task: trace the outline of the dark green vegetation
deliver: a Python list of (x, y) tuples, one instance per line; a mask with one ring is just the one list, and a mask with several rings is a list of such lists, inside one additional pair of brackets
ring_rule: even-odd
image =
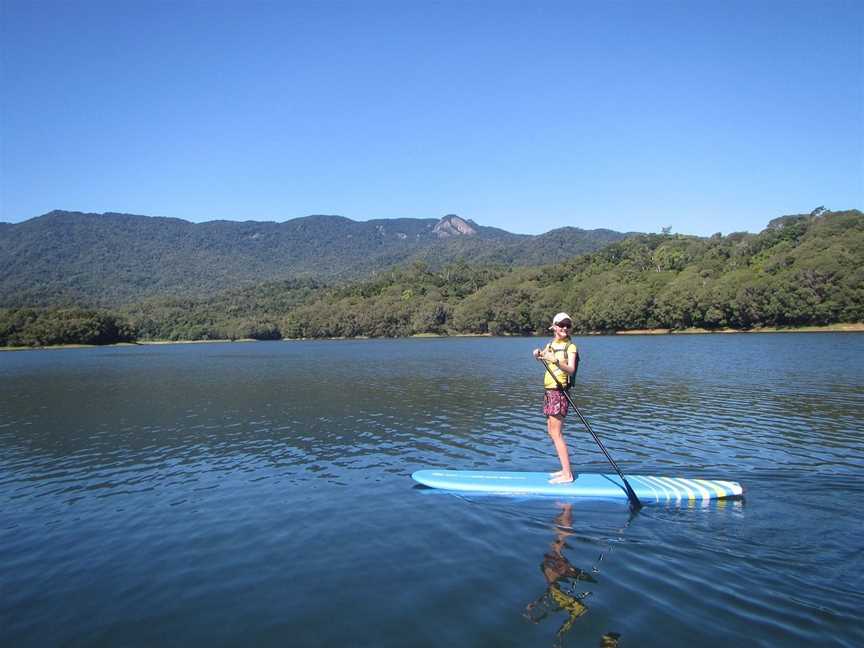
[(473, 262), (525, 266), (563, 260), (625, 238), (625, 234), (611, 231), (564, 228), (539, 236), (516, 235), (496, 228), (484, 227), (452, 215), (439, 219), (400, 219), (359, 222), (336, 216), (310, 216), (281, 223), (217, 221), (195, 224), (183, 220), (109, 213), (100, 215), (58, 211), (18, 224), (3, 224), (0, 228), (0, 307), (33, 306), (78, 306), (114, 308), (152, 297), (205, 298), (233, 288), (258, 285), (264, 282), (309, 278), (342, 282), (367, 277), (376, 272), (421, 259), (434, 268), (465, 257)]
[[(268, 282), (200, 298), (157, 297), (115, 308), (101, 317), (114, 318), (119, 335), (165, 339), (277, 339), (283, 337), (385, 336), (470, 333), (521, 334), (545, 332), (551, 314), (563, 309), (573, 314), (578, 331), (700, 327), (708, 329), (812, 325), (864, 321), (864, 214), (857, 210), (834, 212), (817, 210), (811, 214), (777, 218), (760, 234), (738, 233), (707, 238), (677, 235), (635, 235), (594, 252), (537, 267), (458, 261), (436, 265), (418, 260), (359, 281), (337, 285), (311, 279)], [(71, 317), (69, 310), (49, 310), (32, 320), (33, 310), (7, 310), (0, 319), (0, 344), (57, 343), (58, 337), (39, 337), (47, 322)], [(81, 312), (76, 321), (97, 315)]]
[(196, 300), (187, 298), (154, 298), (122, 309), (123, 316), (132, 323), (141, 339), (177, 340), (238, 339), (281, 339), (285, 316), (304, 303), (313, 300), (318, 291), (323, 290), (323, 284), (310, 279), (266, 283), (258, 286), (234, 290), (209, 298)]
[(572, 314), (579, 331), (609, 331), (650, 328), (708, 328), (810, 325), (864, 321), (864, 214), (856, 211), (785, 217), (774, 221), (761, 233), (704, 238), (664, 235), (638, 235), (562, 263), (510, 271), (459, 266), (436, 272), (417, 265), (345, 288), (326, 291), (291, 312), (282, 323), (283, 334), (290, 337), (370, 335), (405, 335), (427, 332), (523, 334), (545, 331), (552, 313), (565, 309)]
[(0, 310), (0, 345), (9, 346), (43, 346), (67, 344), (84, 344), (97, 345), (135, 341), (138, 332), (133, 330), (125, 319), (115, 314), (106, 312), (78, 309), (37, 309), (24, 308)]

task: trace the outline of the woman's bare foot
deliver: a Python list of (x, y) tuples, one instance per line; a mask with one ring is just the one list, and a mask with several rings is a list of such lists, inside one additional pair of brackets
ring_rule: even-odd
[(556, 476), (549, 480), (549, 484), (559, 484), (570, 483), (574, 481), (573, 475), (568, 473), (569, 474), (560, 474)]

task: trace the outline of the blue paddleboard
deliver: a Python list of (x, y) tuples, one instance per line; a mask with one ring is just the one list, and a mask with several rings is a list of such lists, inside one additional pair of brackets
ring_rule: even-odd
[[(508, 494), (533, 494), (606, 499), (627, 499), (627, 494), (621, 479), (617, 474), (578, 474), (573, 482), (564, 484), (549, 484), (549, 473), (531, 472), (467, 471), (427, 469), (414, 472), (411, 477), (417, 482), (429, 487), (454, 491)], [(707, 502), (713, 499), (735, 498), (743, 496), (743, 488), (738, 482), (640, 475), (626, 475), (626, 479), (642, 503), (699, 501)]]

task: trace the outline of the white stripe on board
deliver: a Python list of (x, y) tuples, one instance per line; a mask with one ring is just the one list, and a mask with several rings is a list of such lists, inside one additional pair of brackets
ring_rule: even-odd
[(664, 490), (665, 490), (670, 494), (667, 498), (667, 501), (674, 499), (677, 503), (681, 503), (681, 492), (676, 488), (674, 484), (671, 484), (664, 478), (654, 476), (652, 479), (663, 486)]
[(718, 499), (725, 498), (728, 494), (726, 490), (722, 485), (722, 482), (712, 481), (714, 480), (698, 479), (694, 479), (695, 482), (706, 485), (709, 488), (713, 489), (716, 494)]
[(678, 500), (679, 504), (682, 499), (695, 499), (695, 494), (690, 491), (685, 485), (680, 483), (677, 478), (663, 477), (658, 477), (674, 491), (678, 494)]
[(717, 480), (717, 484), (718, 483), (729, 489), (732, 495), (738, 496), (743, 495), (743, 489), (740, 484), (734, 482), (724, 481)]
[(694, 480), (690, 479), (680, 478), (683, 483), (695, 489), (695, 491), (701, 494), (703, 502), (707, 504), (711, 500), (711, 495), (708, 490)]
[(694, 501), (697, 499), (696, 494), (683, 478), (671, 478), (670, 479), (674, 480), (676, 484), (686, 491), (688, 499)]
[(630, 479), (631, 481), (636, 480), (638, 485), (651, 491), (653, 495), (656, 503), (660, 501), (659, 495), (655, 489), (650, 482), (646, 479), (640, 476), (631, 476)]

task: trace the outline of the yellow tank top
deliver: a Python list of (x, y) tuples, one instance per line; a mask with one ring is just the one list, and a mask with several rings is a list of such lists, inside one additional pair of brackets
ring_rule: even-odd
[[(555, 354), (557, 360), (564, 363), (577, 354), (577, 346), (568, 338), (559, 341), (555, 340), (546, 345), (546, 348), (552, 350)], [(572, 378), (567, 372), (555, 365), (546, 363), (549, 368), (561, 384), (566, 388)], [(544, 371), (544, 387), (547, 389), (557, 389), (557, 385), (552, 377), (549, 373)]]

